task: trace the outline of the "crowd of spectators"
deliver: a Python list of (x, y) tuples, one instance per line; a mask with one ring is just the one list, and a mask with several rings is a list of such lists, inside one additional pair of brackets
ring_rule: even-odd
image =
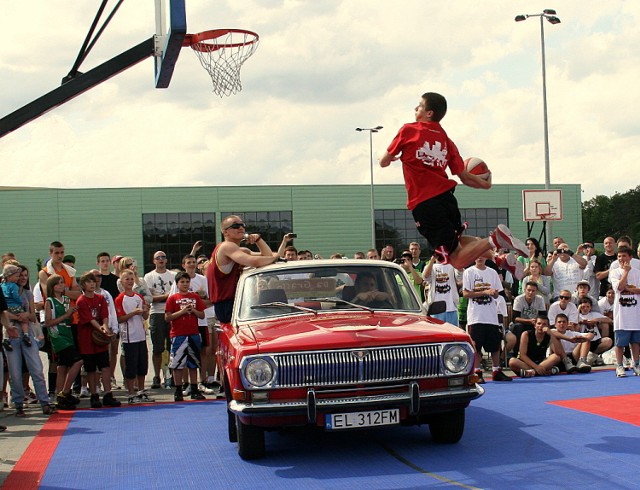
[[(86, 397), (91, 408), (121, 405), (114, 393), (122, 383), (128, 404), (153, 403), (153, 398), (145, 388), (150, 356), (152, 369), (150, 389), (175, 388), (175, 401), (225, 395), (216, 368), (216, 313), (225, 315), (229, 311), (223, 302), (212, 301), (206, 276), (211, 258), (197, 253), (203, 247), (198, 241), (177, 270), (170, 269), (165, 251), (156, 251), (153, 256), (154, 269), (141, 276), (135, 258), (101, 252), (96, 256), (96, 268), (76, 277), (75, 256), (65, 254), (64, 244), (52, 241), (48, 258), (34, 282), (30, 281), (29, 271), (12, 252), (2, 255), (2, 285), (0, 303), (4, 333), (1, 352), (3, 366), (1, 382), (4, 409), (11, 402), (18, 417), (25, 416), (24, 406), (38, 403), (45, 414), (74, 409)], [(433, 257), (425, 259), (419, 244), (413, 241), (407, 250), (397, 252), (392, 245), (354, 253), (354, 259), (395, 261), (406, 271), (429, 315), (468, 330), (478, 351), (476, 371), (478, 382), (484, 382), (480, 361), (484, 350), (491, 360), (493, 381), (511, 381), (502, 369), (508, 367), (521, 377), (590, 371), (592, 366), (614, 363), (617, 376), (625, 376), (627, 369), (640, 376), (640, 260), (632, 256), (631, 239), (625, 236), (619, 238), (605, 237), (603, 254), (596, 254), (593, 241), (579, 244), (575, 251), (560, 237), (554, 238), (554, 249), (545, 256), (536, 238), (526, 239), (529, 256), (509, 254), (507, 250), (487, 253), (462, 271)], [(228, 256), (263, 265), (277, 259), (288, 261), (322, 259), (308, 250), (299, 250), (292, 244), (296, 235), (286, 233), (276, 252), (256, 252), (257, 258), (244, 259), (232, 249)], [(238, 243), (245, 239), (243, 222), (233, 223), (227, 227)], [(39, 351), (45, 351), (49, 366), (43, 365)], [(179, 363), (174, 360), (181, 351), (189, 352)], [(247, 235), (259, 247), (260, 235)], [(147, 335), (150, 339), (151, 352), (147, 352)], [(330, 257), (338, 260), (344, 256), (336, 253)]]

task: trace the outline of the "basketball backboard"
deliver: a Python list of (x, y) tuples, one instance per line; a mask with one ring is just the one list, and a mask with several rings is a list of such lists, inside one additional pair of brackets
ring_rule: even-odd
[(154, 53), (155, 61), (155, 84), (156, 88), (167, 88), (169, 85), (187, 31), (186, 17), (185, 0), (155, 0), (156, 31), (155, 38), (155, 49)]
[(559, 221), (563, 219), (562, 202), (562, 190), (538, 189), (534, 190), (522, 190), (523, 212), (523, 221)]

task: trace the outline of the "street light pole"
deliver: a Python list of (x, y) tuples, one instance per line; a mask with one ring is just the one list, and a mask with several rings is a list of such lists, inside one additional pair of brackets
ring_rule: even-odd
[[(550, 165), (548, 125), (547, 91), (546, 88), (546, 60), (545, 51), (544, 22), (545, 18), (550, 23), (554, 25), (562, 22), (556, 15), (556, 11), (552, 9), (545, 9), (541, 14), (525, 14), (516, 16), (514, 21), (520, 22), (525, 20), (530, 17), (540, 17), (541, 49), (542, 78), (543, 98), (543, 132), (544, 136), (545, 178), (545, 189), (550, 189)], [(546, 238), (547, 224), (545, 220), (544, 228), (545, 240)], [(547, 245), (545, 242), (545, 250)]]
[(376, 249), (375, 221), (374, 194), (374, 184), (373, 171), (374, 165), (373, 154), (372, 137), (373, 133), (376, 133), (384, 127), (380, 126), (377, 126), (374, 128), (356, 128), (355, 130), (359, 132), (365, 131), (369, 131), (370, 161), (370, 202), (371, 224), (371, 238), (372, 248)]

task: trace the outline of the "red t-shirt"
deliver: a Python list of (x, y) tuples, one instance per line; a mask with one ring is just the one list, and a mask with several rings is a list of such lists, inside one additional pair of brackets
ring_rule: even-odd
[(446, 172), (447, 166), (455, 176), (464, 170), (464, 163), (455, 144), (449, 138), (439, 123), (435, 122), (416, 122), (406, 124), (401, 128), (387, 150), (389, 154), (394, 155), (402, 154), (400, 158), (402, 162), (404, 178), (408, 196), (407, 206), (411, 211), (420, 203), (454, 188), (458, 184), (449, 178)]
[[(179, 292), (168, 297), (165, 307), (165, 313), (174, 313), (179, 311), (190, 304), (197, 310), (204, 311), (206, 307), (204, 303), (198, 294), (190, 292), (184, 295)], [(198, 322), (198, 318), (192, 313), (183, 315), (172, 321), (171, 322), (170, 337), (194, 335), (199, 333)]]
[(83, 294), (79, 297), (76, 303), (78, 309), (77, 311), (79, 319), (78, 330), (78, 338), (79, 350), (81, 354), (95, 354), (110, 350), (108, 345), (101, 346), (94, 343), (91, 336), (95, 326), (91, 325), (91, 320), (95, 320), (102, 326), (108, 318), (108, 307), (105, 299), (102, 295), (95, 293), (92, 299)]

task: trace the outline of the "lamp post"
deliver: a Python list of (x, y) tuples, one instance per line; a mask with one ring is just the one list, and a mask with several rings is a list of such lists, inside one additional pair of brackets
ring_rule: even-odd
[(370, 201), (371, 223), (371, 238), (372, 248), (376, 249), (375, 222), (374, 193), (374, 188), (373, 169), (374, 165), (373, 158), (372, 137), (373, 133), (379, 132), (384, 127), (380, 126), (377, 126), (373, 128), (356, 128), (355, 130), (359, 132), (365, 131), (369, 131), (370, 155)]
[[(545, 169), (545, 189), (550, 189), (550, 165), (549, 148), (548, 125), (547, 99), (546, 82), (546, 64), (545, 53), (544, 22), (545, 18), (552, 25), (558, 24), (562, 21), (556, 15), (555, 9), (544, 9), (542, 13), (538, 14), (522, 14), (515, 17), (516, 22), (524, 21), (530, 17), (539, 17), (540, 21), (541, 45), (542, 85), (543, 83), (543, 121), (544, 143)], [(545, 227), (544, 232), (546, 240), (546, 220), (544, 225)], [(547, 244), (545, 242), (545, 250)]]

